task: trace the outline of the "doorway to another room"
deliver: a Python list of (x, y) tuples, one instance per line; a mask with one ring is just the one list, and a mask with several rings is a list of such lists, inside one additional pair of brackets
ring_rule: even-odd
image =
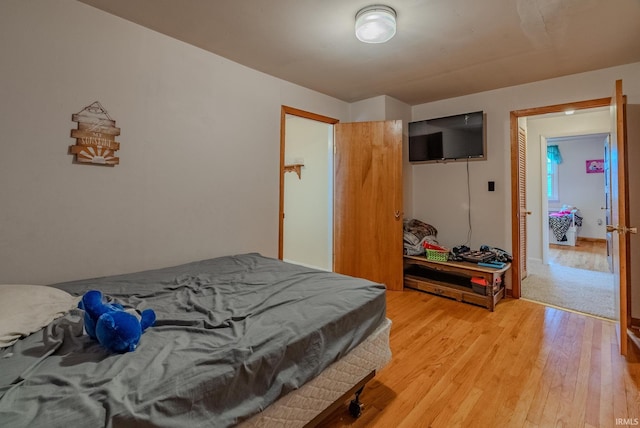
[[(537, 171), (540, 171), (541, 154), (540, 143), (535, 143), (538, 150), (526, 150), (533, 146), (526, 143), (529, 118), (548, 114), (557, 115), (570, 110), (576, 111), (608, 108), (607, 123), (596, 128), (596, 122), (585, 121), (582, 125), (589, 131), (573, 129), (574, 132), (588, 133), (609, 132), (607, 155), (604, 160), (605, 172), (609, 179), (610, 199), (608, 209), (609, 217), (606, 224), (607, 240), (612, 262), (614, 299), (614, 318), (620, 354), (626, 356), (628, 352), (629, 342), (640, 343), (628, 334), (631, 330), (631, 311), (630, 252), (629, 237), (637, 232), (637, 228), (630, 226), (628, 163), (629, 156), (626, 144), (626, 133), (627, 123), (625, 115), (626, 105), (623, 89), (622, 80), (615, 80), (611, 97), (511, 111), (510, 116), (512, 218), (511, 227), (514, 262), (512, 266), (512, 295), (516, 298), (522, 297), (522, 286), (527, 277), (527, 242), (529, 235), (540, 242), (542, 237), (543, 215), (541, 208), (528, 207), (527, 203), (540, 205), (545, 199), (540, 189), (541, 177), (538, 181), (538, 191), (535, 195), (528, 190), (529, 182), (537, 180), (527, 180), (527, 157), (531, 153), (538, 156)], [(527, 137), (532, 141), (541, 141), (541, 137), (550, 133), (541, 132)], [(537, 234), (532, 234), (528, 226), (538, 227)], [(588, 285), (594, 281), (592, 276), (582, 282)], [(530, 216), (539, 215), (536, 221), (526, 221)]]
[(609, 216), (607, 209), (609, 203), (608, 178), (604, 169), (609, 133), (597, 133), (593, 134), (543, 138), (543, 152), (546, 152), (546, 163), (543, 167), (542, 177), (546, 180), (546, 189), (548, 220), (548, 244), (542, 248), (548, 251), (542, 257), (542, 262), (593, 271), (611, 273), (612, 269), (607, 256), (606, 226)]
[(572, 117), (561, 115), (542, 115), (527, 118), (527, 206), (532, 215), (527, 230), (528, 275), (522, 282), (522, 297), (531, 300), (558, 307), (608, 319), (615, 319), (615, 305), (614, 280), (610, 265), (607, 260), (606, 232), (608, 199), (606, 175), (604, 169), (605, 148), (608, 141), (609, 109), (587, 109)]
[(281, 177), (281, 231), (280, 258), (285, 261), (327, 271), (333, 271), (333, 123), (334, 119), (324, 118), (319, 119), (315, 115), (284, 107), (282, 130), (284, 134), (281, 156), (283, 156), (283, 169)]

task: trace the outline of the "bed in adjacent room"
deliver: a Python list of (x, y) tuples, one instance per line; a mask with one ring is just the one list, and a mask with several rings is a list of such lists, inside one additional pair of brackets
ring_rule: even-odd
[[(45, 321), (45, 327), (0, 350), (0, 425), (5, 426), (153, 426), (303, 426), (316, 424), (329, 408), (344, 402), (346, 395), (359, 388), (390, 360), (389, 338), (390, 322), (386, 317), (385, 286), (368, 281), (286, 263), (256, 254), (244, 254), (201, 261), (164, 269), (57, 284), (45, 289), (60, 291), (70, 299), (65, 304), (71, 309), (53, 314), (54, 321)], [(156, 324), (145, 331), (135, 352), (111, 354), (83, 332), (82, 311), (74, 307), (80, 295), (91, 289), (100, 290), (108, 299), (139, 311), (151, 307), (157, 314)], [(38, 311), (27, 307), (23, 312)]]
[(564, 206), (559, 210), (550, 211), (548, 216), (549, 230), (549, 243), (559, 245), (575, 246), (580, 228), (581, 228), (583, 218), (578, 214), (578, 210), (574, 207)]

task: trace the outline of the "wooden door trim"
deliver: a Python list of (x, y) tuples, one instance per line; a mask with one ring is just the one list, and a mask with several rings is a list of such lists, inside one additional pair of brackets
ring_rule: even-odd
[(519, 200), (520, 196), (519, 185), (518, 162), (519, 156), (518, 133), (518, 118), (523, 117), (533, 116), (551, 113), (560, 113), (570, 109), (575, 110), (579, 110), (603, 107), (610, 107), (611, 97), (568, 103), (518, 110), (510, 111), (510, 139), (511, 161), (511, 206), (512, 254), (514, 258), (512, 265), (512, 296), (519, 299), (521, 295), (520, 248), (520, 230), (519, 225), (520, 219)]
[(278, 257), (281, 261), (283, 258), (283, 248), (284, 192), (285, 143), (286, 133), (286, 115), (288, 114), (308, 119), (333, 125), (339, 122), (339, 120), (331, 117), (325, 116), (288, 106), (282, 104), (281, 109), (280, 134), (280, 160), (279, 183), (279, 216)]

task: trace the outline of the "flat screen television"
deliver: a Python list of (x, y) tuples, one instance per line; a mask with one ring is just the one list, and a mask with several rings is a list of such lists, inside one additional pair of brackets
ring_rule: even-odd
[(468, 113), (419, 121), (409, 122), (409, 162), (438, 162), (462, 160), (486, 160), (486, 142), (485, 119), (483, 111)]

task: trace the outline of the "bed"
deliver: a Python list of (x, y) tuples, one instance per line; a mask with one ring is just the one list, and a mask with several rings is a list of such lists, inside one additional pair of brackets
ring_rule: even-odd
[[(390, 322), (386, 317), (385, 286), (368, 281), (291, 264), (256, 254), (244, 254), (200, 261), (174, 267), (129, 274), (56, 284), (46, 289), (63, 292), (71, 298), (74, 306), (39, 330), (0, 350), (0, 426), (138, 426), (239, 426), (250, 427), (315, 425), (327, 408), (344, 402), (345, 396), (361, 386), (390, 360), (389, 336)], [(122, 354), (111, 354), (83, 333), (82, 311), (74, 307), (78, 299), (88, 289), (97, 289), (114, 301), (138, 310), (153, 308), (157, 316), (156, 325), (144, 332), (136, 351)]]
[(549, 212), (548, 216), (549, 230), (549, 243), (560, 245), (575, 246), (579, 230), (582, 225), (582, 217), (578, 213), (578, 209), (571, 207), (563, 207), (562, 209)]

